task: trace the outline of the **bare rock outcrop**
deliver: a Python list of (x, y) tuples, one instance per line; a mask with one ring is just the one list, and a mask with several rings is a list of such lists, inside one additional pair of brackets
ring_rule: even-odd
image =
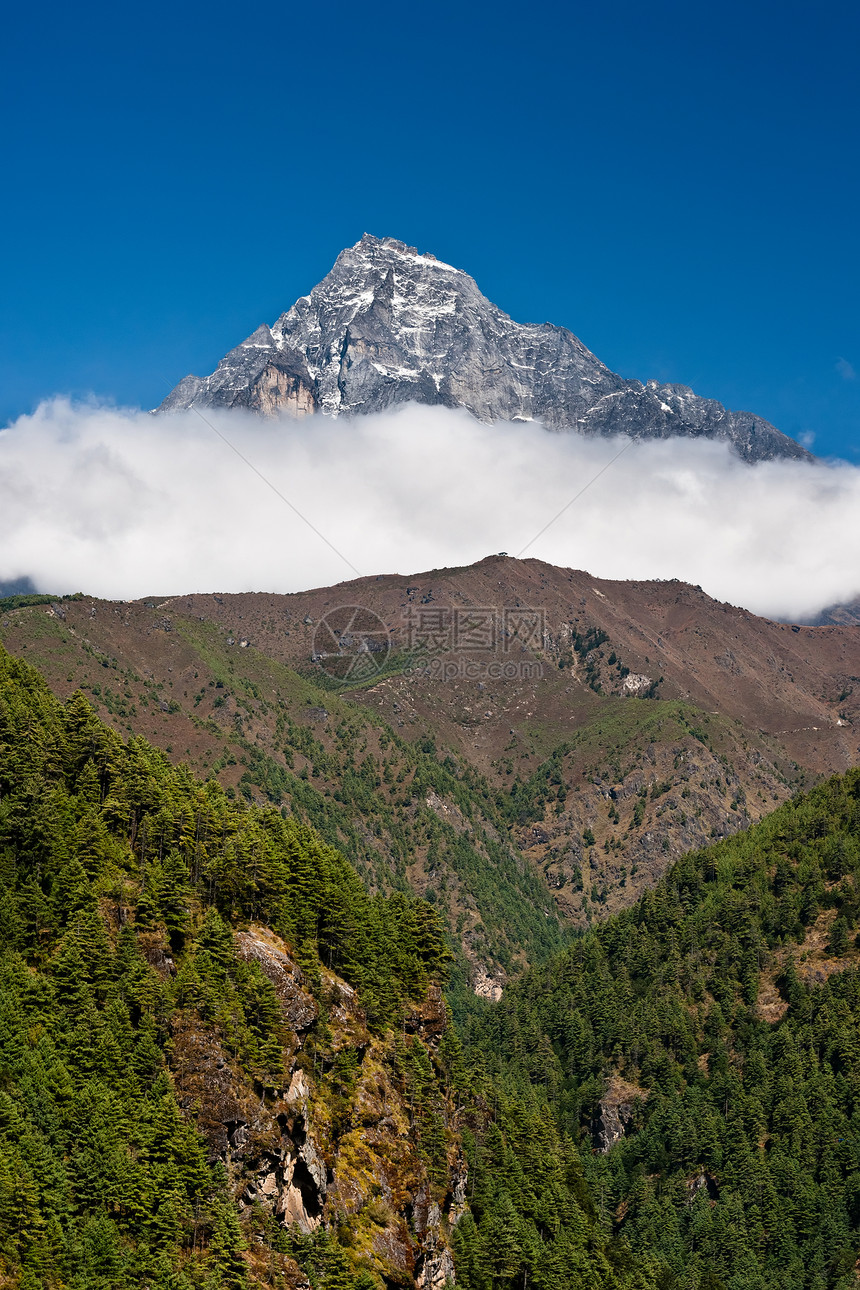
[[(193, 1013), (185, 1013), (171, 1034), (171, 1068), (180, 1105), (195, 1120), (209, 1147), (210, 1158), (225, 1163), (241, 1212), (263, 1207), (278, 1223), (308, 1235), (321, 1225), (349, 1223), (359, 1263), (375, 1270), (391, 1284), (416, 1284), (423, 1290), (439, 1290), (455, 1276), (449, 1233), (465, 1209), (467, 1174), (462, 1156), (452, 1157), (444, 1204), (438, 1186), (433, 1193), (415, 1131), (415, 1123), (398, 1062), (396, 1045), (370, 1030), (356, 990), (332, 972), (323, 969), (319, 1002), (310, 992), (288, 945), (269, 929), (255, 925), (234, 935), (239, 957), (258, 963), (275, 989), (284, 1019), (283, 1044), (287, 1079), (281, 1089), (263, 1088), (250, 1080), (217, 1033)], [(421, 1043), (431, 1053), (449, 1023), (442, 990), (434, 987), (405, 1014), (401, 1043)], [(323, 1030), (305, 1050), (322, 1007), (325, 1012)], [(299, 1270), (285, 1268), (284, 1282), (299, 1287)], [(333, 1067), (353, 1074), (325, 1078)]]
[(634, 1126), (638, 1107), (647, 1096), (648, 1092), (616, 1075), (612, 1075), (609, 1079), (603, 1096), (598, 1105), (592, 1128), (593, 1139), (597, 1150), (603, 1154), (609, 1152), (613, 1146), (629, 1133)]
[(308, 1028), (316, 1018), (318, 1011), (316, 1003), (312, 996), (303, 986), (303, 976), (299, 967), (288, 953), (282, 941), (268, 929), (260, 926), (253, 926), (246, 931), (237, 932), (235, 939), (240, 957), (257, 962), (274, 987), (287, 1025), (297, 1034)]

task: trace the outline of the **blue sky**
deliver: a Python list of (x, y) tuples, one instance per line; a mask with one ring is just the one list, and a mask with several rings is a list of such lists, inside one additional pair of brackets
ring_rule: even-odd
[(795, 437), (814, 431), (816, 451), (860, 459), (860, 276), (857, 59), (860, 13), (856, 4), (740, 3), (493, 3), (269, 5), (104, 5), (16, 7), (7, 12), (0, 84), (6, 119), (0, 228), (5, 253), (0, 300), (0, 416), (4, 421), (58, 392), (151, 407), (188, 371), (208, 372), (226, 350), (305, 293), (363, 231), (398, 237), (472, 272), (487, 295), (518, 320), (564, 323), (613, 368), (627, 376), (679, 381), (730, 405), (758, 412)]

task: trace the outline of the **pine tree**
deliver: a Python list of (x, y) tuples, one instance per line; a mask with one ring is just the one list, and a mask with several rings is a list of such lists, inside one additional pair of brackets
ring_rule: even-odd
[(207, 1283), (229, 1290), (245, 1290), (247, 1283), (247, 1269), (242, 1255), (245, 1245), (235, 1208), (225, 1199), (217, 1203), (214, 1214), (212, 1230), (209, 1242), (209, 1275)]

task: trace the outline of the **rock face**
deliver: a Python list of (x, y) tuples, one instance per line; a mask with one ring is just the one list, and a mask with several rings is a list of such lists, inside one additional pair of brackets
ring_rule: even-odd
[(317, 1006), (312, 997), (302, 987), (302, 974), (288, 954), (279, 938), (267, 928), (256, 927), (236, 934), (237, 951), (242, 959), (257, 961), (274, 987), (286, 1022), (290, 1031), (298, 1035), (317, 1018)]
[(635, 1122), (637, 1107), (648, 1096), (645, 1091), (614, 1074), (609, 1079), (603, 1096), (599, 1102), (592, 1128), (593, 1138), (596, 1150), (602, 1154), (608, 1153), (612, 1147), (631, 1131)]
[(186, 376), (158, 408), (158, 412), (201, 407), (245, 408), (263, 414), (287, 413), (298, 417), (315, 410), (331, 416), (375, 412), (405, 402), (466, 408), (483, 423), (505, 420), (540, 421), (550, 430), (596, 435), (623, 434), (649, 438), (704, 437), (727, 441), (749, 462), (781, 457), (808, 459), (808, 452), (757, 415), (728, 411), (717, 401), (700, 398), (685, 386), (627, 380), (613, 373), (567, 329), (549, 324), (518, 324), (483, 296), (471, 276), (397, 241), (368, 235), (340, 254), (330, 274), (270, 327), (263, 325), (225, 357), (209, 377)]
[[(321, 988), (326, 1010), (324, 1037), (307, 1046), (320, 1009), (287, 944), (265, 926), (253, 925), (234, 935), (238, 957), (257, 963), (274, 987), (280, 1005), (285, 1079), (281, 1089), (264, 1089), (248, 1078), (216, 1029), (191, 1014), (171, 1029), (171, 1069), (180, 1106), (194, 1119), (208, 1146), (211, 1159), (224, 1163), (241, 1213), (262, 1209), (281, 1225), (307, 1235), (321, 1226), (348, 1225), (356, 1261), (393, 1286), (417, 1285), (421, 1290), (440, 1290), (455, 1279), (450, 1233), (466, 1209), (468, 1172), (459, 1146), (450, 1148), (446, 1183), (432, 1182), (417, 1139), (412, 1105), (405, 1088), (398, 1054), (414, 1041), (433, 1053), (449, 1023), (441, 989), (434, 987), (404, 1015), (401, 1044), (371, 1031), (355, 990), (346, 982), (322, 968)], [(305, 1284), (296, 1266), (286, 1269), (284, 1286), (297, 1290)], [(331, 1072), (338, 1059), (353, 1074), (335, 1086)], [(444, 1107), (450, 1125), (457, 1121), (454, 1101)], [(151, 933), (147, 947), (154, 958), (157, 933)]]

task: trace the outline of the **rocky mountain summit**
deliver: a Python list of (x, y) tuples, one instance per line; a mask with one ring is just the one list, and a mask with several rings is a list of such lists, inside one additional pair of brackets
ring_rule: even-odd
[(782, 458), (808, 459), (806, 450), (755, 414), (729, 411), (716, 401), (697, 397), (688, 387), (625, 379), (611, 371), (567, 329), (548, 323), (518, 324), (489, 301), (466, 273), (393, 239), (364, 235), (356, 245), (341, 252), (330, 274), (270, 327), (264, 324), (222, 360), (210, 377), (186, 376), (158, 408), (159, 412), (201, 407), (249, 409), (266, 415), (322, 413), (333, 416), (375, 412), (405, 402), (466, 408), (482, 423), (504, 420), (539, 421), (552, 431), (662, 438), (680, 435), (729, 441), (747, 462)]

